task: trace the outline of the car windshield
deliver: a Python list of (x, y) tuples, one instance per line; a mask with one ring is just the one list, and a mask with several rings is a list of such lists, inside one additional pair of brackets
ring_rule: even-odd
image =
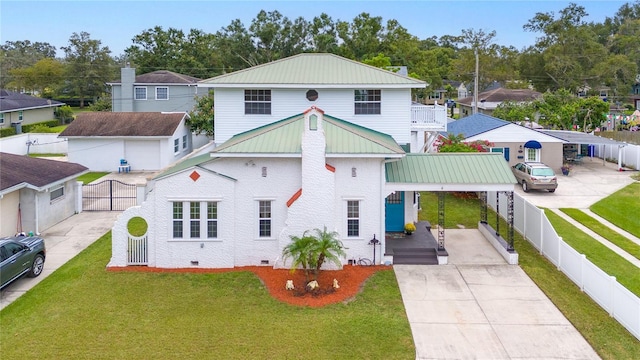
[(532, 175), (535, 176), (554, 176), (554, 173), (552, 169), (550, 168), (533, 168), (532, 171)]

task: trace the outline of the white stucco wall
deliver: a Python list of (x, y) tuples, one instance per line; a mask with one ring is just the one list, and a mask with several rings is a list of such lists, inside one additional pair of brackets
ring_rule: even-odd
[(0, 200), (0, 237), (6, 236), (10, 236), (14, 235), (17, 231), (18, 212), (19, 200), (19, 191), (15, 191), (4, 195)]
[[(382, 159), (324, 158), (324, 141), (321, 133), (316, 132), (304, 140), (303, 153), (309, 157), (304, 160), (297, 158), (231, 158), (219, 159), (201, 165), (212, 172), (195, 167), (158, 180), (141, 207), (127, 210), (115, 223), (113, 237), (113, 256), (109, 266), (126, 266), (126, 223), (130, 217), (138, 215), (149, 219), (149, 266), (168, 268), (193, 267), (192, 261), (198, 261), (197, 267), (208, 268), (259, 265), (266, 260), (271, 266), (284, 267), (281, 254), (291, 235), (300, 236), (305, 230), (322, 229), (326, 226), (328, 231), (337, 231), (346, 247), (347, 259), (364, 257), (371, 258), (373, 249), (368, 243), (374, 235), (380, 240), (384, 240), (381, 230), (384, 215), (381, 209), (382, 173)], [(219, 238), (214, 240), (172, 238), (172, 201), (217, 201)], [(352, 238), (346, 237), (347, 200), (360, 200), (360, 235)], [(260, 200), (272, 201), (272, 230), (270, 238), (259, 237), (258, 204)], [(287, 203), (300, 188), (303, 194), (287, 208)], [(202, 176), (194, 182), (189, 175), (195, 170)], [(382, 246), (378, 246), (376, 258), (380, 259)], [(335, 172), (328, 170), (326, 164), (335, 167)], [(352, 177), (352, 167), (357, 175)]]
[(76, 213), (76, 200), (79, 195), (75, 180), (71, 180), (64, 183), (64, 195), (52, 201), (50, 191), (58, 187), (58, 185), (52, 186), (43, 191), (38, 192), (32, 189), (24, 188), (19, 191), (20, 195), (20, 205), (22, 216), (23, 231), (38, 233), (44, 231)]
[[(121, 159), (126, 159), (131, 166), (131, 171), (157, 171), (173, 163), (187, 155), (193, 150), (192, 132), (184, 125), (184, 119), (171, 137), (120, 137), (72, 138), (68, 138), (68, 160), (85, 166), (94, 171), (117, 171)], [(179, 139), (179, 151), (174, 153), (174, 139)], [(183, 148), (183, 139), (185, 135), (187, 140), (187, 146)]]
[(272, 89), (272, 111), (271, 115), (244, 115), (244, 89), (217, 88), (215, 92), (216, 115), (215, 128), (215, 142), (220, 144), (236, 134), (301, 113), (313, 106), (322, 109), (326, 114), (391, 135), (399, 143), (404, 144), (410, 142), (410, 122), (411, 94), (409, 89), (382, 89), (381, 110), (381, 115), (354, 115), (354, 89), (316, 89), (320, 95), (317, 100), (313, 102), (307, 100), (305, 96), (308, 88), (294, 89)]

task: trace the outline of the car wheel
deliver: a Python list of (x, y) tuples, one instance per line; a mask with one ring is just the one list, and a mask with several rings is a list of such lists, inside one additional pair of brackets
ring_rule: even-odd
[(36, 277), (40, 275), (42, 273), (44, 265), (44, 256), (40, 254), (39, 254), (37, 255), (36, 255), (31, 266), (30, 272), (29, 272), (28, 276), (31, 277)]
[(555, 192), (556, 189), (549, 189), (550, 194), (551, 193)]
[(523, 181), (522, 184), (522, 188), (524, 192), (529, 192), (529, 190), (530, 190), (528, 185), (526, 181)]

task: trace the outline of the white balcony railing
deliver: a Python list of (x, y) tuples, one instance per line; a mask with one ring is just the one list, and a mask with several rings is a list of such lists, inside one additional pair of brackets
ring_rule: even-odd
[(428, 131), (446, 131), (447, 127), (447, 107), (443, 105), (438, 105), (437, 103), (434, 105), (429, 105), (415, 104), (411, 105), (411, 129), (415, 131), (419, 130)]

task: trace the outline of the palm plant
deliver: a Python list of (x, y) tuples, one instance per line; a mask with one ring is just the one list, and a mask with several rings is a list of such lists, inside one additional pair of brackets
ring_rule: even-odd
[(292, 259), (291, 270), (292, 274), (299, 266), (304, 270), (306, 282), (309, 282), (309, 272), (310, 268), (315, 268), (315, 263), (312, 256), (316, 241), (316, 238), (308, 235), (308, 231), (305, 231), (302, 237), (290, 236), (291, 241), (283, 250), (283, 260), (290, 258)]
[(343, 249), (345, 248), (342, 242), (338, 239), (339, 235), (336, 231), (329, 232), (325, 226), (323, 230), (318, 229), (314, 229), (316, 236), (315, 235), (316, 243), (314, 244), (312, 257), (314, 258), (315, 267), (314, 271), (315, 279), (317, 280), (319, 271), (324, 262), (328, 260), (339, 266), (343, 265), (338, 257), (343, 257), (347, 256)]

